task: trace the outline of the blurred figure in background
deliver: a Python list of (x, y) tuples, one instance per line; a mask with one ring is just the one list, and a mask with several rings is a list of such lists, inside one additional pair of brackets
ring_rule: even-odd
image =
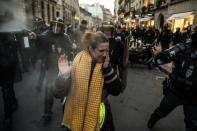
[(184, 42), (182, 37), (182, 33), (180, 32), (180, 28), (178, 27), (177, 26), (176, 31), (173, 35), (173, 45), (175, 45), (179, 43), (183, 43)]
[(81, 40), (82, 36), (86, 31), (87, 30), (87, 26), (88, 22), (86, 20), (82, 20), (80, 25), (79, 29), (74, 31), (73, 35), (71, 40), (74, 42), (74, 39), (77, 46), (77, 50), (76, 48), (77, 52), (78, 52), (82, 50), (83, 49), (83, 45), (81, 44)]
[(172, 40), (172, 33), (167, 24), (164, 26), (162, 33), (161, 31), (160, 43), (161, 42), (162, 51), (163, 51), (169, 48), (170, 46), (170, 44)]
[(42, 58), (42, 64), (41, 73), (39, 77), (38, 83), (38, 87), (41, 88), (43, 84), (43, 80), (45, 80), (44, 87), (45, 85), (45, 95), (44, 114), (42, 120), (43, 124), (47, 124), (51, 121), (53, 102), (54, 101), (53, 96), (52, 89), (54, 85), (55, 78), (57, 77), (58, 73), (58, 67), (57, 63), (60, 56), (65, 55), (69, 56), (68, 57), (69, 61), (71, 60), (71, 43), (67, 35), (64, 34), (65, 25), (63, 20), (59, 18), (54, 18), (50, 25), (50, 30), (39, 35), (37, 35), (34, 33), (30, 33), (30, 36), (32, 36), (37, 39), (37, 44), (42, 51), (41, 60)]

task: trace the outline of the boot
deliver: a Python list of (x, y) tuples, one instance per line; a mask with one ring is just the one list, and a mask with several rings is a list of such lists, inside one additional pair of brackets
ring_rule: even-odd
[(156, 123), (161, 117), (159, 117), (155, 112), (154, 115), (153, 113), (148, 121), (147, 125), (149, 129), (152, 129), (153, 127)]

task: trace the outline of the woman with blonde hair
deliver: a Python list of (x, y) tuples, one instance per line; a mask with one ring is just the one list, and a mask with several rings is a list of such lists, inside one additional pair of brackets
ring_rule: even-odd
[(109, 56), (109, 45), (108, 40), (103, 33), (99, 32), (88, 32), (90, 33), (85, 33), (82, 39), (82, 43), (84, 44), (84, 49), (76, 55), (72, 65), (72, 69), (70, 68), (71, 66), (65, 58), (60, 58), (59, 63), (59, 71), (67, 77), (67, 78), (71, 77), (71, 88), (68, 95), (64, 108), (64, 113), (63, 120), (62, 124), (68, 128), (68, 130), (75, 131), (114, 131), (114, 128), (111, 111), (109, 103), (107, 99), (108, 95), (110, 94), (115, 96), (119, 94), (121, 90), (121, 83), (119, 77), (111, 66)]

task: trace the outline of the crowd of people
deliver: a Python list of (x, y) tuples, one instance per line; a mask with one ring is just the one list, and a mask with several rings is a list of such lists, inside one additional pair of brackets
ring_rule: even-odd
[[(0, 34), (1, 49), (0, 70), (5, 73), (7, 77), (1, 75), (0, 82), (2, 88), (4, 103), (4, 119), (3, 123), (5, 130), (12, 130), (12, 115), (18, 106), (13, 87), (15, 79), (21, 75), (15, 77), (18, 70), (22, 71), (19, 74), (27, 71), (30, 64), (34, 67), (39, 59), (40, 61), (40, 73), (36, 88), (39, 91), (43, 86), (45, 90), (44, 109), (43, 115), (41, 119), (44, 125), (48, 125), (52, 118), (53, 110), (52, 112), (54, 98), (60, 99), (63, 104), (63, 117), (62, 126), (68, 131), (115, 131), (112, 113), (108, 97), (110, 95), (116, 96), (123, 92), (127, 85), (127, 73), (129, 52), (128, 51), (130, 44), (133, 38), (134, 44), (140, 39), (144, 45), (153, 43), (157, 39), (156, 46), (160, 44), (162, 48), (162, 52), (156, 55), (155, 60), (155, 65), (158, 66), (173, 61), (175, 66), (172, 72), (164, 82), (164, 96), (159, 107), (152, 114), (148, 122), (148, 128), (152, 128), (158, 120), (169, 114), (173, 109), (179, 105), (183, 105), (184, 109), (186, 128), (187, 131), (197, 131), (197, 91), (196, 86), (197, 76), (197, 26), (193, 27), (193, 31), (188, 27), (186, 33), (181, 33), (179, 27), (174, 34), (166, 24), (161, 31), (153, 28), (141, 28), (137, 27), (129, 31), (119, 25), (115, 26), (111, 24), (104, 23), (96, 29), (90, 30), (87, 29), (87, 20), (82, 20), (79, 30), (73, 30), (72, 26), (67, 26), (67, 30), (65, 33), (65, 25), (63, 20), (59, 18), (52, 19), (48, 28), (42, 19), (35, 18), (35, 28), (31, 31), (22, 31), (14, 33), (8, 33)], [(22, 41), (24, 46), (28, 42), (24, 40), (24, 36), (29, 38), (30, 48), (18, 47), (12, 47), (13, 59), (5, 51), (5, 45), (15, 45), (16, 42), (20, 46)], [(25, 55), (25, 52), (30, 52), (30, 55)], [(170, 44), (173, 46), (171, 49)]]

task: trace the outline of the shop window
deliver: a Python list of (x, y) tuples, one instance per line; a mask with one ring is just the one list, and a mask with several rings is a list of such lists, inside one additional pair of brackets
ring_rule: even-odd
[(194, 15), (190, 15), (189, 17), (185, 18), (184, 24), (184, 28), (188, 28), (186, 27), (193, 25), (194, 17)]
[(148, 6), (148, 0), (144, 0), (144, 6)]
[(60, 16), (60, 12), (57, 11), (56, 13), (56, 17), (59, 17)]
[(194, 17), (193, 13), (192, 15), (189, 16), (183, 19), (181, 19), (173, 20), (172, 25), (172, 29), (174, 33), (176, 29), (178, 27), (180, 27), (181, 32), (184, 32), (187, 27), (193, 25)]
[(184, 20), (185, 19), (176, 19), (178, 20), (174, 20), (174, 23), (173, 32), (175, 32), (177, 27), (179, 27), (181, 31), (183, 30)]

